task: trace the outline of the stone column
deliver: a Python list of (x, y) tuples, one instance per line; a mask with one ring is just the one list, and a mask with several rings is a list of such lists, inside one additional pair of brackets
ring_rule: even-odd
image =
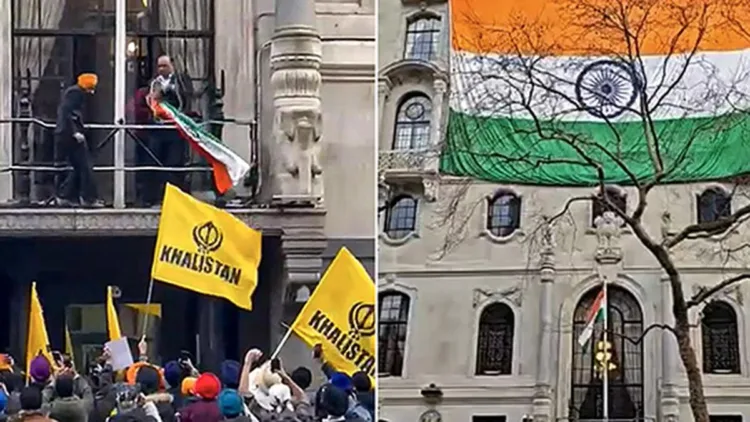
[(554, 282), (556, 275), (554, 249), (552, 243), (552, 235), (550, 226), (546, 226), (543, 238), (544, 245), (541, 253), (540, 270), (539, 321), (540, 329), (536, 381), (533, 402), (533, 416), (535, 422), (547, 422), (551, 420), (552, 416), (552, 363), (550, 356), (546, 351), (551, 351), (553, 347), (553, 335), (554, 305)]
[[(0, 49), (0, 119), (10, 118), (12, 113), (12, 50), (9, 48)], [(0, 168), (8, 166), (12, 164), (13, 153), (12, 128), (10, 124), (0, 124)], [(11, 1), (0, 1), (0, 45), (5, 46), (11, 46), (11, 29), (12, 25), (11, 12)], [(0, 203), (10, 200), (13, 196), (12, 174), (9, 172), (4, 172), (0, 171)]]
[[(271, 312), (271, 321), (285, 321), (288, 325), (292, 322), (320, 280), (323, 264), (322, 255), (327, 246), (327, 241), (324, 234), (322, 224), (318, 227), (294, 228), (285, 228), (281, 238), (281, 244), (284, 262), (284, 273), (281, 281), (281, 285), (274, 289), (273, 296), (281, 300), (273, 300)], [(281, 352), (282, 359), (290, 365), (304, 365), (310, 368), (315, 368), (309, 348), (294, 336), (287, 342)], [(272, 347), (278, 344), (286, 330), (280, 324), (271, 328)]]
[[(679, 415), (679, 401), (676, 384), (678, 375), (679, 355), (678, 347), (674, 335), (667, 330), (662, 330), (661, 335), (661, 356), (662, 378), (660, 400), (661, 414), (665, 422), (676, 422), (680, 420)], [(672, 298), (671, 289), (668, 276), (665, 275), (661, 277), (661, 323), (666, 325), (673, 326), (672, 303)]]
[(391, 91), (391, 83), (386, 79), (381, 79), (378, 83), (378, 125), (380, 137), (377, 141), (380, 149), (390, 149), (389, 145), (385, 144), (381, 145), (381, 141), (383, 137), (384, 131), (383, 124), (385, 112), (385, 105), (389, 98)]
[(433, 83), (433, 89), (434, 93), (433, 100), (433, 110), (431, 131), (430, 135), (431, 147), (435, 147), (439, 145), (441, 141), (442, 130), (442, 117), (444, 106), (445, 95), (447, 90), (447, 83), (441, 79), (436, 79)]
[(271, 84), (274, 96), (274, 120), (273, 131), (274, 143), (271, 168), (274, 184), (274, 201), (281, 204), (299, 204), (312, 205), (321, 203), (323, 196), (323, 176), (319, 156), (322, 121), (320, 90), (322, 82), (320, 67), (322, 59), (322, 42), (316, 26), (315, 0), (275, 0), (275, 28), (271, 50)]

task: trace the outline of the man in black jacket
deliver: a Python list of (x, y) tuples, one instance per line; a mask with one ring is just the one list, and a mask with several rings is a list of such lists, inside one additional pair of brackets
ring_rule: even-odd
[[(185, 113), (189, 112), (189, 88), (181, 75), (175, 71), (170, 56), (162, 55), (157, 60), (157, 75), (150, 83), (150, 95), (152, 99), (170, 104), (179, 111)], [(153, 143), (151, 149), (164, 166), (176, 168), (185, 166), (187, 152), (186, 143), (176, 129), (154, 130)], [(162, 171), (157, 185), (158, 197), (162, 197), (165, 184), (169, 183), (183, 188), (185, 178), (185, 174), (181, 172)]]
[(68, 206), (80, 204), (87, 207), (103, 207), (102, 202), (98, 199), (96, 185), (94, 179), (92, 162), (86, 137), (82, 114), (82, 110), (86, 96), (94, 94), (98, 81), (97, 75), (90, 73), (85, 73), (78, 76), (77, 84), (66, 89), (58, 108), (55, 132), (55, 141), (61, 148), (69, 164), (73, 169), (61, 184), (58, 201), (59, 205)]

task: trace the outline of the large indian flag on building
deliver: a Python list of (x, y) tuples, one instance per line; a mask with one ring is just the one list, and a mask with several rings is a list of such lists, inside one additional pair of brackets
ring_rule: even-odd
[(165, 102), (150, 100), (149, 105), (156, 116), (165, 121), (174, 123), (182, 138), (188, 142), (191, 148), (207, 160), (212, 167), (215, 186), (219, 193), (224, 194), (242, 180), (251, 167), (246, 161), (210, 133), (202, 128), (188, 116), (180, 112), (176, 108)]
[(632, 178), (648, 180), (661, 165), (669, 182), (685, 182), (725, 178), (750, 173), (750, 106), (750, 34), (742, 30), (750, 27), (750, 6), (727, 0), (665, 0), (644, 2), (621, 0), (451, 0), (451, 93), (449, 123), (441, 160), (442, 172), (502, 183), (584, 186), (599, 183), (596, 166), (601, 165), (606, 183), (632, 184)]

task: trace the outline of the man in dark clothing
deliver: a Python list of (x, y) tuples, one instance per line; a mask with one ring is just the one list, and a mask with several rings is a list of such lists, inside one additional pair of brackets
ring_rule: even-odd
[(68, 162), (73, 168), (61, 184), (58, 201), (58, 205), (67, 206), (80, 204), (89, 207), (103, 207), (102, 202), (98, 199), (89, 149), (82, 118), (82, 110), (86, 96), (94, 93), (98, 80), (95, 74), (86, 73), (79, 75), (77, 84), (66, 89), (57, 112), (57, 119), (55, 131), (55, 141), (64, 153)]
[(217, 398), (221, 390), (221, 382), (214, 374), (208, 373), (203, 373), (195, 383), (194, 390), (195, 395), (199, 397), (199, 400), (185, 407), (180, 413), (180, 418), (181, 422), (220, 422), (223, 418), (218, 405)]
[(43, 404), (42, 391), (37, 387), (29, 386), (22, 389), (20, 396), (21, 410), (18, 414), (15, 420), (21, 422), (52, 422), (52, 421), (43, 410)]
[[(155, 167), (159, 164), (154, 160), (157, 142), (158, 131), (151, 129), (137, 129), (132, 132), (136, 138), (136, 159), (137, 165)], [(157, 189), (160, 173), (152, 171), (139, 171), (135, 173), (138, 207), (150, 207), (159, 202)], [(142, 87), (137, 90), (127, 106), (127, 122), (141, 125), (154, 125), (153, 113), (148, 104), (149, 87)]]
[(54, 386), (56, 398), (51, 402), (50, 413), (50, 418), (57, 420), (59, 422), (87, 422), (88, 418), (88, 413), (83, 403), (83, 400), (74, 394), (75, 381), (73, 374), (62, 374), (55, 379)]
[(154, 367), (148, 366), (143, 366), (138, 371), (136, 375), (136, 382), (139, 386), (141, 391), (145, 396), (145, 401), (150, 402), (154, 404), (163, 422), (175, 422), (175, 409), (173, 405), (173, 396), (166, 392), (160, 390), (160, 374)]
[[(188, 112), (187, 84), (179, 74), (175, 72), (170, 56), (162, 55), (157, 60), (157, 75), (150, 83), (150, 96), (152, 100), (168, 103), (179, 111)], [(163, 166), (176, 168), (185, 166), (187, 152), (186, 143), (176, 129), (163, 129), (154, 131), (152, 150)], [(184, 173), (178, 172), (162, 171), (157, 187), (158, 197), (162, 197), (166, 183), (170, 183), (176, 186), (184, 188)]]
[(375, 414), (375, 395), (370, 378), (365, 372), (360, 371), (352, 374), (352, 382), (357, 401), (370, 413), (373, 419)]

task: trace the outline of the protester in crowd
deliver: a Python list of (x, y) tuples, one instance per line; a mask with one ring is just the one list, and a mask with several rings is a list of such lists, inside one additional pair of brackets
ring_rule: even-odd
[(42, 355), (37, 355), (31, 362), (29, 366), (29, 386), (38, 389), (42, 395), (44, 410), (49, 411), (49, 406), (54, 396), (54, 387), (52, 383), (52, 369), (51, 364), (47, 358)]
[(144, 400), (153, 403), (158, 411), (160, 417), (163, 422), (175, 422), (175, 408), (173, 405), (173, 396), (163, 389), (164, 383), (158, 370), (154, 366), (147, 365), (140, 368), (137, 372), (135, 381), (144, 397)]
[(211, 373), (203, 373), (196, 381), (193, 390), (199, 400), (185, 407), (180, 413), (180, 418), (181, 422), (217, 422), (223, 419), (216, 400), (221, 390), (221, 383), (217, 376)]
[[(189, 102), (186, 93), (188, 85), (180, 73), (175, 72), (171, 57), (162, 54), (157, 60), (157, 76), (151, 81), (149, 96), (153, 100), (169, 104), (182, 112), (187, 112)], [(154, 130), (154, 142), (151, 149), (163, 166), (176, 168), (185, 166), (187, 152), (186, 143), (175, 129)], [(184, 173), (173, 171), (161, 171), (159, 182), (157, 186), (158, 198), (162, 197), (165, 184), (169, 183), (182, 188), (184, 184)]]
[(83, 400), (74, 394), (74, 386), (75, 382), (73, 374), (69, 373), (65, 373), (56, 377), (54, 381), (55, 398), (51, 402), (49, 417), (60, 422), (88, 422), (88, 412), (84, 405)]
[(319, 394), (319, 404), (322, 408), (323, 412), (326, 416), (322, 420), (326, 422), (344, 421), (349, 422), (365, 422), (366, 420), (358, 417), (358, 415), (353, 414), (349, 411), (350, 407), (350, 400), (349, 396), (345, 391), (330, 383), (321, 387)]
[(106, 420), (109, 422), (162, 422), (159, 413), (154, 403), (146, 400), (140, 391), (138, 386), (128, 385), (124, 385), (118, 388), (116, 403), (116, 407), (113, 412), (115, 414)]
[(358, 402), (370, 413), (372, 419), (374, 420), (375, 416), (375, 394), (370, 377), (364, 371), (358, 371), (352, 375), (352, 382), (354, 387), (355, 397)]
[(313, 391), (309, 391), (309, 389), (312, 384), (312, 372), (307, 367), (301, 366), (292, 371), (290, 375), (291, 381), (298, 386), (304, 391), (307, 398), (308, 402), (312, 403), (314, 402), (315, 392)]
[(20, 402), (20, 393), (24, 385), (24, 380), (22, 374), (14, 369), (12, 365), (4, 369), (0, 370), (0, 384), (2, 384), (7, 398), (7, 401), (5, 409), (5, 413), (9, 415), (13, 415), (20, 411), (21, 407)]
[(239, 386), (240, 378), (241, 366), (239, 362), (232, 360), (226, 360), (221, 363), (220, 368), (220, 379), (222, 383), (223, 388), (236, 390)]
[(56, 144), (60, 147), (68, 162), (73, 169), (61, 184), (56, 201), (57, 205), (66, 206), (82, 205), (88, 207), (102, 208), (103, 204), (98, 198), (97, 189), (94, 178), (92, 160), (89, 150), (90, 146), (85, 135), (85, 131), (83, 119), (83, 108), (86, 97), (94, 94), (98, 81), (97, 75), (92, 73), (82, 73), (77, 80), (77, 84), (65, 89), (57, 113), (57, 119), (54, 134)]
[(242, 398), (236, 390), (232, 389), (224, 389), (217, 398), (219, 409), (225, 421), (238, 422), (258, 422), (258, 420), (250, 414), (246, 414), (244, 402)]
[(7, 391), (4, 385), (0, 383), (0, 422), (6, 422), (8, 419), (7, 415), (6, 410), (8, 403), (9, 396)]
[(18, 412), (16, 420), (19, 422), (54, 422), (54, 420), (48, 417), (48, 412), (44, 410), (42, 392), (38, 386), (31, 385), (24, 388), (21, 392), (20, 396), (21, 410)]
[(197, 378), (195, 377), (186, 377), (181, 384), (180, 392), (182, 399), (180, 406), (176, 409), (181, 409), (199, 400), (194, 393), (194, 388)]

